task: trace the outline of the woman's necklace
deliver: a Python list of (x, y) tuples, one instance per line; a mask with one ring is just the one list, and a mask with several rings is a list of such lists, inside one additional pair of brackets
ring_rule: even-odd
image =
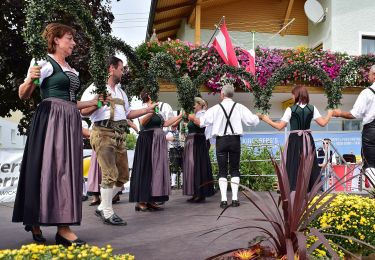
[(59, 59), (54, 55), (52, 55), (55, 61), (62, 67), (64, 67), (70, 70), (71, 70), (71, 68), (67, 62), (66, 62), (64, 58), (62, 61)]

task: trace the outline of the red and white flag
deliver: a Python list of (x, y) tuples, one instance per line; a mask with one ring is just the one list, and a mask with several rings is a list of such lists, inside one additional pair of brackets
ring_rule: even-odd
[(238, 62), (232, 43), (229, 35), (227, 29), (225, 22), (223, 22), (220, 27), (219, 33), (218, 33), (213, 42), (213, 47), (217, 50), (219, 54), (226, 64), (236, 67), (240, 66), (239, 65)]
[(246, 55), (247, 53), (248, 59), (248, 64), (245, 69), (248, 72), (253, 73), (251, 74), (255, 75), (255, 51), (252, 49), (248, 51), (244, 50), (243, 50)]

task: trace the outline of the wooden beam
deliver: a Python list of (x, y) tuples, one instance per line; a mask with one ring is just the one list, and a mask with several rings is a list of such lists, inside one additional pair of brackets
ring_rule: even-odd
[[(294, 1), (295, 0), (289, 0), (288, 6), (286, 11), (283, 24), (281, 28), (280, 29), (284, 27), (288, 22), (288, 20), (289, 20), (293, 5)], [(283, 30), (280, 34), (282, 36), (284, 36), (286, 31), (287, 30)]]
[(195, 5), (188, 19), (187, 23), (192, 27), (194, 26), (195, 16), (196, 12), (195, 7)]
[(189, 0), (189, 1), (168, 6), (159, 8), (156, 8), (156, 12), (158, 13), (160, 12), (164, 12), (179, 8), (186, 7), (186, 6), (190, 6), (195, 3), (194, 2), (194, 1)]
[(174, 21), (176, 20), (180, 20), (181, 18), (181, 16), (180, 15), (176, 15), (176, 16), (166, 18), (158, 20), (154, 22), (154, 26), (168, 22)]
[[(167, 81), (163, 80), (159, 80), (160, 90), (160, 92), (177, 92), (176, 85)], [(361, 87), (348, 87), (344, 88), (342, 93), (344, 94), (353, 95), (357, 95), (365, 88)], [(290, 93), (293, 87), (293, 85), (287, 85), (285, 86), (276, 86), (273, 91), (273, 93)], [(323, 87), (311, 86), (306, 86), (309, 92), (309, 94), (323, 94), (325, 93)], [(203, 85), (201, 85), (200, 88), (200, 92), (212, 92), (212, 89), (210, 89)], [(245, 94), (245, 91), (241, 89), (236, 89), (236, 92), (240, 93), (244, 92)]]
[(200, 44), (201, 34), (201, 4), (202, 0), (198, 0), (195, 7), (195, 44), (199, 45)]
[(164, 28), (160, 29), (161, 30), (156, 30), (157, 35), (158, 34), (161, 34), (166, 32), (175, 30), (179, 28), (180, 26), (180, 24), (175, 25)]

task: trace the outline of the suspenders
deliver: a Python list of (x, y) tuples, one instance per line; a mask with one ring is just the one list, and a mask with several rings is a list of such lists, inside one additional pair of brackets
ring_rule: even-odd
[(234, 131), (232, 125), (230, 121), (230, 118), (234, 109), (234, 108), (237, 103), (235, 102), (232, 107), (230, 111), (229, 116), (228, 115), (225, 110), (221, 103), (219, 104), (222, 109), (227, 120), (225, 127), (224, 134), (225, 136), (227, 133), (227, 129), (229, 125), (230, 128), (233, 135), (234, 133)]
[(367, 88), (375, 94), (375, 91), (371, 88), (369, 87)]

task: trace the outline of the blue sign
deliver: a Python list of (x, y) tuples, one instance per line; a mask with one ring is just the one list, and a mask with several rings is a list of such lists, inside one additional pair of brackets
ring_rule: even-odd
[[(322, 140), (325, 138), (330, 138), (333, 145), (341, 155), (348, 154), (361, 155), (361, 131), (352, 131), (350, 132), (324, 132), (312, 133), (314, 139), (316, 143), (316, 147), (318, 148), (322, 146)], [(241, 139), (241, 143), (247, 145), (253, 145), (254, 143), (272, 146), (272, 151), (274, 154), (279, 151), (279, 147), (283, 147), (285, 144), (285, 132), (276, 132), (274, 133), (247, 133), (243, 135)]]

